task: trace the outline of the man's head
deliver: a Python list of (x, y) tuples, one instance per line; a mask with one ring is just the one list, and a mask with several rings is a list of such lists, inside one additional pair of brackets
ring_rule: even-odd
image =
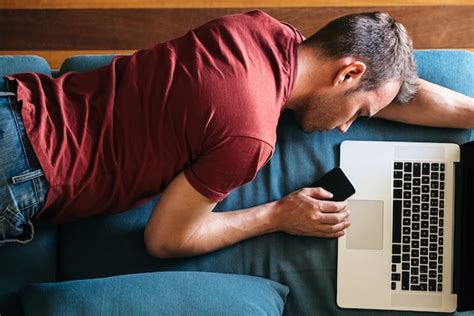
[(386, 13), (372, 12), (344, 16), (332, 21), (302, 43), (298, 50), (299, 74), (295, 85), (296, 95), (291, 102), (301, 127), (306, 131), (336, 129), (344, 132), (359, 115), (371, 116), (392, 102), (407, 103), (414, 97), (417, 87), (417, 77), (411, 40), (404, 27)]

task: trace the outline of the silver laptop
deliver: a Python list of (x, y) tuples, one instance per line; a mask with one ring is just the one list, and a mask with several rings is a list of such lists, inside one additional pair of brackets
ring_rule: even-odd
[(474, 145), (471, 141), (462, 148), (456, 144), (363, 141), (346, 141), (341, 144), (340, 166), (356, 189), (356, 193), (348, 200), (352, 225), (338, 243), (337, 285), (337, 304), (344, 308), (449, 312), (472, 309), (474, 304), (473, 275), (473, 249), (474, 238), (471, 232), (461, 231), (463, 224), (474, 232), (473, 205), (464, 193), (474, 194)]

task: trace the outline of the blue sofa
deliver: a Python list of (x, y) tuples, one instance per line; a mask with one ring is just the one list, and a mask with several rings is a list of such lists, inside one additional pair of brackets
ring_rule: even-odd
[[(159, 196), (147, 204), (124, 213), (108, 216), (100, 216), (83, 221), (56, 226), (43, 222), (37, 223), (36, 237), (30, 244), (0, 246), (0, 315), (45, 315), (174, 314), (242, 314), (329, 315), (379, 315), (391, 313), (385, 311), (343, 310), (336, 305), (336, 268), (337, 240), (291, 236), (283, 233), (273, 233), (242, 242), (217, 252), (186, 259), (156, 259), (146, 253), (143, 241), (143, 230), (153, 207)], [(338, 164), (339, 144), (344, 140), (430, 141), (464, 143), (474, 139), (473, 130), (425, 128), (375, 119), (358, 119), (345, 135), (337, 131), (305, 133), (298, 128), (290, 111), (284, 111), (278, 126), (278, 140), (273, 159), (259, 173), (253, 181), (236, 190), (216, 208), (216, 212), (244, 208), (278, 199), (299, 188), (307, 185)], [(474, 54), (466, 51), (443, 50), (437, 51), (421, 50), (415, 52), (420, 77), (474, 97)], [(36, 56), (0, 56), (0, 88), (5, 89), (3, 75), (21, 72), (40, 72), (57, 76), (69, 71), (88, 71), (110, 63), (112, 55), (70, 57), (53, 73), (45, 60)], [(473, 311), (459, 314), (474, 315)]]

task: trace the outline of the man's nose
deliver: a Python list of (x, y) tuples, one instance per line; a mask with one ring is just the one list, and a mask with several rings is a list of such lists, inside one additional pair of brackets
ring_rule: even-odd
[(346, 133), (349, 128), (351, 125), (353, 121), (349, 121), (351, 122), (348, 122), (339, 126), (338, 125), (338, 130), (342, 133)]

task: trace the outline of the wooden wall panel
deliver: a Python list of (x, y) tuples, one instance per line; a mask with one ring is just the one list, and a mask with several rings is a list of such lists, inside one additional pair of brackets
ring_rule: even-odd
[[(189, 30), (212, 19), (223, 15), (248, 11), (254, 8), (262, 8), (277, 19), (288, 22), (301, 30), (304, 35), (308, 36), (334, 18), (348, 13), (379, 10), (388, 12), (405, 25), (412, 36), (416, 49), (474, 49), (474, 0), (454, 0), (448, 1), (432, 0), (356, 1), (296, 0), (291, 2), (274, 0), (258, 1), (247, 0), (243, 1), (228, 0), (224, 1), (200, 0), (143, 1), (135, 0), (72, 0), (68, 1), (52, 0), (0, 0), (0, 54), (33, 54), (42, 56), (48, 60), (53, 68), (57, 68), (66, 57), (76, 54), (89, 53), (129, 53), (183, 35)], [(81, 9), (58, 9), (67, 4)]]
[[(2, 32), (0, 39), (0, 50), (72, 50), (76, 49), (87, 50), (116, 50), (139, 49), (183, 35), (186, 31), (214, 18), (227, 14), (242, 12), (250, 9), (228, 8), (224, 9), (134, 9), (112, 10), (0, 10), (0, 28)], [(324, 8), (269, 8), (265, 11), (280, 20), (288, 22), (301, 30), (304, 35), (308, 36), (335, 17), (354, 12), (381, 10), (387, 11), (404, 24), (412, 35), (415, 47), (420, 48), (467, 48), (474, 47), (474, 6), (426, 6), (417, 8), (409, 7), (366, 7), (348, 8), (344, 7)]]

